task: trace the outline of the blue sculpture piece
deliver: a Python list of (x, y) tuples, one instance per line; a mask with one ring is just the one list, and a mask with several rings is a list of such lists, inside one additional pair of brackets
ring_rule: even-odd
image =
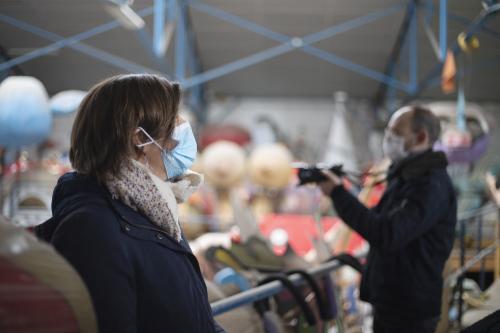
[(0, 85), (0, 147), (4, 147), (15, 150), (27, 146), (38, 144), (48, 138), (52, 130), (53, 124), (53, 116), (68, 115), (76, 111), (79, 105), (85, 96), (87, 92), (79, 90), (68, 90), (60, 92), (53, 96), (50, 100), (42, 83), (37, 78), (26, 76), (11, 76), (3, 81)]
[(44, 86), (39, 80), (33, 77), (25, 76), (11, 76), (4, 80), (0, 85), (0, 146), (17, 149), (21, 147), (39, 143), (46, 139), (50, 133), (52, 124), (52, 115), (49, 105), (49, 99)]
[(67, 114), (72, 113), (77, 110), (78, 107), (85, 96), (87, 92), (79, 90), (66, 90), (58, 93), (50, 98), (50, 109), (54, 116)]

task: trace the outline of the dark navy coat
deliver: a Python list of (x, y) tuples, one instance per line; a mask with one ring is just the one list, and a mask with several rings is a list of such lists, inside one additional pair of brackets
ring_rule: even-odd
[(37, 228), (36, 232), (38, 236), (50, 242), (75, 268), (84, 280), (92, 297), (97, 316), (100, 333), (152, 332), (223, 332), (213, 319), (206, 288), (198, 263), (185, 240), (178, 243), (163, 231), (154, 225), (144, 216), (118, 201), (112, 199), (106, 188), (75, 173), (68, 173), (60, 178), (54, 191), (52, 204), (53, 218)]
[(407, 321), (433, 318), (440, 315), (443, 282), (442, 275), (444, 265), (450, 254), (454, 242), (457, 208), (456, 198), (451, 180), (447, 173), (445, 156), (440, 153), (428, 152), (402, 162), (410, 166), (406, 169), (398, 170), (397, 166), (391, 167), (392, 175), (387, 188), (379, 204), (371, 210), (367, 208), (341, 186), (335, 187), (331, 194), (336, 211), (343, 220), (369, 242), (370, 246), (366, 269), (362, 277), (361, 298), (373, 304), (377, 313), (383, 317), (396, 317)]

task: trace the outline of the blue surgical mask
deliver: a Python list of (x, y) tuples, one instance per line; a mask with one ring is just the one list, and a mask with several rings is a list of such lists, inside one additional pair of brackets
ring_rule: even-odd
[(139, 127), (139, 129), (148, 137), (150, 141), (136, 146), (139, 148), (152, 143), (161, 149), (161, 154), (166, 173), (167, 173), (167, 180), (175, 179), (185, 173), (194, 162), (197, 152), (197, 144), (189, 122), (184, 122), (175, 127), (172, 137), (177, 143), (176, 147), (171, 150), (164, 148), (146, 132), (143, 128)]

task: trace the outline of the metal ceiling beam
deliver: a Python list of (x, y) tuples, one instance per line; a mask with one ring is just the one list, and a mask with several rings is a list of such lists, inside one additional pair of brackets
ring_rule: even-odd
[[(468, 65), (468, 68), (463, 71), (456, 74), (458, 79), (462, 78), (466, 75), (470, 75), (473, 73), (478, 72), (500, 66), (500, 55), (497, 55), (490, 58)], [(441, 81), (441, 76), (437, 75), (428, 82), (426, 89), (434, 88), (440, 85)], [(404, 101), (408, 103), (411, 99), (409, 98)]]
[[(192, 77), (198, 74), (202, 71), (190, 18), (187, 5), (184, 0), (172, 0), (173, 6), (172, 10), (175, 16), (176, 22), (175, 51), (175, 79), (179, 81), (184, 91), (188, 88), (184, 83), (188, 73)], [(184, 100), (189, 106), (191, 111), (201, 125), (206, 121), (206, 103), (203, 83), (189, 87), (188, 98)]]
[(412, 7), (408, 35), (409, 33), (409, 81), (410, 91), (413, 92), (417, 89), (418, 81), (418, 64), (419, 59), (418, 54), (418, 42), (417, 7), (417, 0), (413, 0), (410, 5)]
[[(404, 100), (404, 104), (405, 104), (418, 97), (422, 92), (431, 87), (436, 85), (439, 81), (444, 62), (442, 61), (433, 68), (425, 77), (418, 86), (416, 90), (408, 95)], [(500, 4), (494, 4), (481, 11), (480, 13), (470, 24), (464, 31), (465, 39), (467, 39), (474, 35), (476, 32), (481, 31), (484, 24), (490, 17), (496, 15), (500, 10)], [(462, 52), (457, 42), (456, 41), (450, 51), (456, 56)]]
[(170, 45), (175, 27), (177, 14), (175, 8), (176, 10), (176, 0), (155, 0), (154, 5), (155, 10), (154, 21), (154, 50), (155, 54), (159, 57), (164, 57)]
[(153, 34), (153, 49), (157, 57), (163, 57), (166, 52), (166, 43), (167, 43), (165, 30), (166, 28), (166, 0), (154, 0), (154, 11)]
[[(390, 54), (384, 71), (385, 75), (396, 78), (396, 70), (405, 42), (408, 38), (408, 34), (412, 20), (414, 12), (416, 8), (413, 2), (408, 4), (405, 15), (402, 22), (397, 36), (394, 45)], [(389, 86), (385, 84), (381, 83), (377, 91), (373, 100), (373, 104), (375, 111), (384, 104), (386, 99), (386, 95), (391, 95), (389, 96), (394, 97), (395, 91)]]
[[(171, 73), (167, 63), (162, 54), (158, 54), (162, 47), (165, 51), (166, 42), (165, 26), (165, 13), (171, 9), (172, 2), (167, 3), (166, 0), (155, 0), (153, 8), (154, 16), (153, 37), (141, 16), (134, 12), (130, 7), (133, 1), (123, 0), (125, 1), (109, 0), (113, 6), (104, 6), (112, 16), (119, 20), (122, 26), (134, 32), (147, 53), (150, 59), (161, 72), (166, 73)], [(124, 7), (129, 9), (124, 11)]]
[[(460, 23), (466, 27), (471, 25), (472, 23), (468, 18), (461, 16), (457, 14), (453, 13), (450, 12), (448, 15), (448, 19)], [(500, 32), (497, 31), (493, 29), (489, 28), (485, 26), (483, 26), (477, 31), (486, 34), (494, 38), (499, 39), (500, 39)]]
[(154, 50), (154, 44), (149, 31), (145, 26), (142, 28), (133, 31), (136, 33), (138, 39), (143, 46), (148, 55), (151, 60), (159, 70), (159, 72), (164, 73), (172, 73), (167, 63), (164, 58), (157, 55)]
[[(54, 41), (53, 43), (13, 59), (0, 63), (0, 72), (50, 53), (62, 48), (68, 47), (102, 61), (130, 72), (137, 73), (147, 72), (160, 74), (166, 76), (169, 72), (166, 62), (155, 52), (165, 46), (162, 34), (158, 35), (160, 26), (156, 21), (155, 30), (156, 35), (151, 39), (146, 28), (137, 30), (137, 35), (152, 59), (161, 70), (159, 71), (143, 66), (85, 44), (81, 43), (82, 41), (119, 27), (121, 23), (117, 20), (106, 23), (67, 38), (63, 37), (30, 24), (5, 15), (0, 14), (0, 20), (46, 39)], [(165, 20), (164, 11), (168, 10), (169, 21), (177, 20), (176, 57), (176, 76), (181, 82), (185, 77), (188, 66), (192, 75), (199, 73), (201, 68), (196, 52), (196, 48), (185, 3), (181, 0), (168, 0), (168, 3), (162, 3), (166, 6), (158, 5), (144, 9), (138, 13), (141, 18), (155, 13), (155, 20)], [(189, 104), (199, 119), (203, 119), (202, 113), (205, 107), (203, 86), (199, 85), (190, 93)]]
[(422, 25), (427, 38), (434, 53), (436, 57), (436, 59), (441, 60), (442, 58), (439, 42), (436, 37), (431, 26), (432, 19), (434, 14), (434, 7), (433, 0), (426, 0), (426, 10), (427, 12), (423, 21), (422, 20)]
[(181, 82), (185, 79), (186, 75), (187, 51), (187, 37), (185, 17), (185, 12), (184, 8), (185, 4), (182, 0), (176, 0), (176, 8), (177, 18), (176, 33), (175, 56), (175, 78)]
[[(48, 31), (28, 23), (0, 13), (0, 21), (11, 25), (23, 30), (34, 34), (48, 40), (54, 41), (54, 43), (21, 56), (0, 64), (0, 69), (5, 69), (47, 54), (62, 48), (67, 47), (114, 66), (133, 73), (139, 73), (143, 72), (154, 73), (158, 73), (158, 71), (141, 65), (83, 43), (81, 41), (119, 27), (120, 23), (116, 20), (93, 28), (89, 30), (68, 38), (65, 38), (57, 34)], [(153, 8), (149, 7), (139, 12), (139, 15), (143, 17), (153, 14)], [(165, 76), (167, 73), (159, 73)]]
[(189, 88), (197, 85), (245, 68), (295, 50), (299, 50), (331, 63), (362, 75), (395, 87), (397, 89), (409, 92), (409, 86), (384, 74), (348, 60), (337, 55), (320, 49), (310, 45), (338, 34), (367, 24), (381, 18), (398, 12), (404, 7), (403, 4), (398, 4), (333, 26), (319, 32), (308, 35), (301, 38), (297, 37), (293, 37), (278, 33), (255, 23), (198, 1), (186, 0), (191, 7), (228, 22), (276, 41), (281, 42), (281, 44), (232, 62), (207, 71), (198, 75), (189, 78), (182, 82), (184, 88)]
[[(189, 14), (188, 7), (185, 5), (181, 7), (185, 25), (186, 27), (186, 45), (188, 58), (187, 61), (187, 66), (191, 75), (195, 75), (201, 73), (203, 70), (202, 65), (200, 60), (199, 53), (193, 28), (191, 17)], [(207, 105), (205, 93), (205, 84), (201, 83), (191, 88), (189, 92), (188, 105), (196, 117), (199, 125), (205, 124), (207, 120), (207, 112), (206, 114)]]
[(448, 23), (448, 0), (440, 0), (439, 15), (439, 39), (440, 53), (440, 57), (441, 63), (445, 61), (448, 45), (447, 44), (448, 33), (447, 29)]

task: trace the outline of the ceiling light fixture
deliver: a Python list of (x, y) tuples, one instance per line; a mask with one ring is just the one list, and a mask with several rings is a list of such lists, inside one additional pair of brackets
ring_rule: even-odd
[(145, 24), (144, 20), (130, 7), (133, 3), (133, 0), (107, 0), (105, 7), (107, 12), (117, 20), (119, 21), (121, 25), (127, 29), (134, 30), (138, 30), (144, 28)]

